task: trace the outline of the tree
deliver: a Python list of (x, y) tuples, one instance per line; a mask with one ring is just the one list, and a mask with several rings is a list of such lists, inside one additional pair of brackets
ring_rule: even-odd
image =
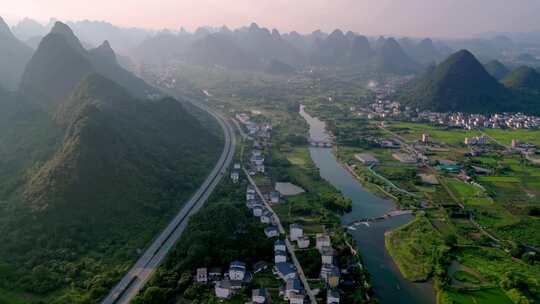
[(142, 303), (147, 304), (159, 304), (166, 303), (167, 299), (167, 291), (168, 290), (153, 286), (146, 289), (142, 298)]
[(450, 247), (454, 247), (457, 243), (457, 237), (453, 234), (449, 234), (444, 237), (444, 241), (445, 245), (449, 246)]

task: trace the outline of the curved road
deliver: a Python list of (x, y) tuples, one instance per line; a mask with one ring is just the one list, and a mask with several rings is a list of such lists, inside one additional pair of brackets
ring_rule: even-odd
[(177, 241), (186, 227), (189, 217), (195, 213), (202, 207), (221, 179), (231, 162), (234, 155), (236, 139), (235, 134), (229, 122), (219, 114), (211, 110), (205, 106), (193, 103), (196, 106), (207, 112), (215, 118), (223, 129), (224, 133), (225, 144), (221, 155), (216, 165), (207, 178), (198, 190), (182, 208), (169, 224), (157, 237), (120, 281), (100, 303), (105, 304), (129, 303), (134, 298), (156, 270)]

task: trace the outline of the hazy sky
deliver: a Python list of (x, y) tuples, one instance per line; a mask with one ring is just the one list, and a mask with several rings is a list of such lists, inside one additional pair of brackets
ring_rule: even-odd
[(540, 0), (193, 0), (0, 0), (0, 14), (12, 22), (21, 17), (28, 16), (44, 21), (53, 16), (61, 20), (106, 20), (118, 25), (144, 27), (157, 29), (164, 28), (178, 29), (183, 26), (190, 30), (202, 25), (239, 27), (254, 22), (266, 27), (277, 28), (283, 31), (297, 30), (301, 32), (310, 32), (318, 28), (328, 31), (338, 28), (374, 35), (385, 34), (419, 36), (446, 36), (461, 37), (488, 31), (525, 31), (540, 30)]

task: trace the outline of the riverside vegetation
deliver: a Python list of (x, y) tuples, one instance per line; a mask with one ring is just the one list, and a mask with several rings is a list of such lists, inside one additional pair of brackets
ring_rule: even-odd
[[(467, 155), (470, 149), (463, 144), (464, 138), (482, 134), (475, 131), (466, 131), (418, 123), (390, 121), (384, 130), (379, 127), (380, 121), (370, 121), (352, 111), (372, 102), (374, 95), (366, 86), (370, 79), (389, 80), (393, 76), (360, 73), (353, 75), (334, 70), (314, 75), (299, 74), (284, 76), (268, 75), (260, 73), (208, 72), (207, 68), (189, 66), (174, 75), (177, 80), (191, 78), (191, 85), (181, 89), (197, 96), (197, 88), (208, 90), (213, 96), (212, 101), (217, 108), (232, 108), (261, 111), (265, 116), (286, 121), (288, 138), (303, 142), (305, 131), (297, 128), (282, 111), (295, 112), (300, 104), (305, 104), (308, 112), (326, 122), (338, 145), (337, 154), (341, 161), (352, 166), (363, 184), (376, 193), (394, 200), (403, 208), (422, 209), (412, 223), (387, 234), (388, 250), (406, 277), (412, 280), (435, 280), (439, 303), (490, 303), (489, 299), (498, 298), (501, 303), (530, 303), (539, 297), (539, 263), (527, 247), (537, 247), (538, 215), (538, 197), (540, 189), (537, 184), (538, 169), (517, 153), (505, 153), (506, 149), (493, 142), (488, 143), (489, 152), (480, 156)], [(444, 147), (428, 155), (435, 161), (448, 159), (458, 162), (480, 187), (467, 183), (454, 174), (438, 171), (432, 167), (419, 167), (415, 164), (402, 163), (395, 159), (391, 150), (383, 149), (376, 143), (376, 139), (393, 139), (397, 136), (411, 144), (421, 138), (422, 133), (429, 133), (433, 142)], [(489, 130), (485, 131), (498, 141), (508, 144), (513, 137), (537, 144), (538, 130)], [(363, 152), (371, 153), (381, 161), (371, 169), (360, 164), (353, 155)], [(302, 164), (298, 149), (293, 147), (281, 151), (292, 164)], [(457, 278), (475, 276), (464, 285), (450, 273), (449, 266), (455, 262), (463, 273)], [(434, 175), (437, 184), (425, 184), (418, 174)], [(481, 167), (490, 170), (488, 175), (475, 174), (473, 167)], [(497, 263), (504, 263), (506, 267), (491, 267)], [(469, 220), (468, 214), (474, 215), (474, 221)], [(498, 241), (490, 239), (494, 235)]]

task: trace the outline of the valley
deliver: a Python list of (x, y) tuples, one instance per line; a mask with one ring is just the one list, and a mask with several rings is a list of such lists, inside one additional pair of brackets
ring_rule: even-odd
[[(484, 19), (463, 34), (457, 26), (439, 26), (454, 9), (461, 11), (459, 23), (470, 24), (467, 14), (479, 9), (447, 8), (413, 30), (406, 25), (416, 22), (414, 4), (388, 3), (392, 13), (369, 0), (380, 11), (359, 10), (359, 2), (294, 4), (304, 7), (301, 18), (286, 14), (292, 10), (274, 1), (230, 3), (218, 10), (220, 0), (196, 13), (199, 2), (180, 8), (181, 1), (149, 6), (145, 0), (123, 6), (119, 0), (110, 11), (99, 0), (80, 16), (96, 14), (111, 19), (121, 7), (124, 24), (160, 13), (152, 26), (128, 27), (94, 19), (14, 19), (13, 12), (36, 11), (37, 3), (20, 10), (10, 3), (8, 13), (0, 19), (0, 304), (104, 304), (325, 303), (528, 304), (540, 302), (540, 38), (531, 25), (521, 24), (537, 5), (504, 3), (508, 17), (524, 7), (532, 8), (518, 17), (488, 24), (501, 10), (489, 10), (497, 4), (483, 5)], [(217, 26), (203, 24), (203, 16), (214, 10), (221, 15), (204, 21), (217, 25), (234, 11), (236, 21)], [(381, 22), (358, 17), (365, 12), (370, 16), (393, 16)], [(277, 20), (251, 17), (262, 13), (284, 17)], [(57, 4), (51, 1), (40, 13), (49, 15)], [(56, 12), (66, 17), (75, 0)], [(430, 2), (421, 13), (436, 10), (440, 3)], [(333, 9), (322, 15), (313, 14), (319, 6)], [(530, 32), (516, 32), (517, 23)], [(435, 35), (453, 31), (456, 36)], [(499, 32), (506, 27), (515, 32)]]

